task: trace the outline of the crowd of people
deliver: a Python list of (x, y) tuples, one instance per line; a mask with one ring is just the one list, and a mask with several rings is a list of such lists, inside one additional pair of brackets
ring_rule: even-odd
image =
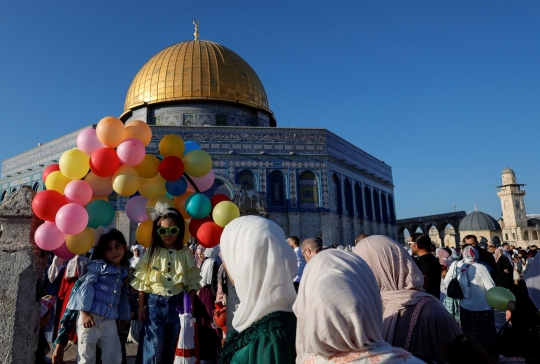
[[(197, 322), (197, 353), (201, 364), (285, 363), (497, 363), (502, 348), (533, 363), (540, 362), (538, 339), (540, 296), (540, 260), (535, 258), (537, 248), (531, 245), (528, 251), (505, 244), (498, 247), (479, 243), (474, 235), (465, 236), (459, 248), (435, 248), (428, 235), (414, 233), (406, 247), (382, 235), (360, 235), (352, 245), (325, 246), (320, 238), (311, 236), (301, 241), (297, 236), (286, 237), (282, 229), (272, 221), (258, 216), (246, 216), (235, 219), (224, 228), (219, 245), (213, 248), (185, 244), (185, 225), (181, 214), (174, 208), (163, 206), (154, 215), (151, 244), (147, 249), (135, 244), (130, 250), (122, 232), (98, 228), (96, 242), (89, 256), (80, 255), (68, 260), (53, 256), (46, 273), (36, 363), (44, 363), (49, 342), (53, 345), (52, 363), (63, 363), (63, 353), (69, 342), (77, 342), (77, 363), (127, 363), (125, 345), (128, 340), (138, 342), (137, 363), (173, 363), (178, 352), (177, 342), (180, 331), (179, 313), (191, 311)], [(486, 292), (497, 285), (513, 292), (517, 300), (508, 303), (506, 331), (496, 333), (494, 311), (486, 299)], [(228, 325), (217, 319), (225, 311)], [(460, 298), (454, 293), (456, 285), (461, 293)]]

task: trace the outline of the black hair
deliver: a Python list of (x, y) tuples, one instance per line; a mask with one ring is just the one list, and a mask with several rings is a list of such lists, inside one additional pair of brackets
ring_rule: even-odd
[(101, 259), (105, 260), (105, 252), (108, 247), (109, 243), (114, 240), (122, 244), (126, 248), (126, 252), (124, 254), (120, 263), (121, 266), (128, 266), (129, 258), (127, 254), (127, 243), (125, 238), (123, 234), (119, 231), (115, 229), (111, 229), (109, 232), (101, 236), (98, 242), (94, 248), (91, 258), (93, 260), (97, 259)]
[(293, 241), (294, 244), (298, 246), (299, 244), (300, 246), (300, 239), (296, 236), (290, 236), (289, 239)]
[(185, 228), (185, 224), (184, 220), (182, 216), (178, 210), (174, 208), (168, 208), (169, 212), (162, 216), (158, 216), (153, 222), (151, 241), (151, 243), (146, 254), (148, 254), (148, 261), (151, 262), (154, 253), (156, 248), (165, 248), (163, 241), (161, 237), (158, 233), (158, 229), (160, 228), (160, 222), (166, 219), (172, 219), (175, 223), (179, 230), (179, 234), (177, 235), (177, 239), (174, 245), (179, 250), (183, 249), (184, 245)]
[(413, 234), (413, 241), (418, 247), (420, 249), (424, 250), (428, 252), (431, 252), (432, 248), (432, 243), (431, 239), (428, 235), (424, 234)]
[(465, 240), (473, 239), (474, 243), (478, 243), (477, 237), (474, 235), (468, 235), (464, 237), (462, 241), (464, 243), (467, 241)]

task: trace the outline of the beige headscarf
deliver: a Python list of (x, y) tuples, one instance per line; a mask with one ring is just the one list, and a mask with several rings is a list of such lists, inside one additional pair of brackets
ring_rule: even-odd
[(498, 249), (495, 249), (494, 258), (495, 258), (495, 262), (499, 262), (498, 261), (503, 254), (500, 248), (496, 248)]
[(275, 223), (259, 216), (246, 216), (235, 219), (226, 226), (221, 237), (221, 255), (230, 277), (233, 281), (240, 303), (234, 313), (232, 325), (239, 333), (248, 328), (256, 321), (271, 313), (279, 311), (288, 312), (293, 312), (292, 306), (296, 298), (296, 293), (292, 282), (297, 273), (296, 255), (287, 243), (284, 231)]
[(369, 266), (357, 256), (340, 250), (332, 249), (318, 253), (306, 267), (301, 282), (297, 299), (293, 308), (298, 319), (296, 344), (297, 364), (310, 363), (340, 362), (344, 357), (356, 363), (370, 363), (376, 360), (386, 363), (418, 362), (411, 354), (402, 349), (394, 348), (384, 341), (382, 334), (382, 308), (379, 292), (375, 278)]
[(374, 274), (378, 284), (384, 308), (383, 315), (383, 337), (388, 343), (392, 344), (396, 325), (400, 310), (416, 304), (423, 297), (433, 297), (424, 291), (423, 288), (424, 281), (422, 273), (407, 251), (396, 242), (387, 237), (379, 235), (374, 235), (362, 240), (361, 244), (357, 244), (352, 251), (365, 260), (372, 270)]

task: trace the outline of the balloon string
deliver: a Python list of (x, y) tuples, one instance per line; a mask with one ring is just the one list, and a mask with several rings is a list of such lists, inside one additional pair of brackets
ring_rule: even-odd
[(184, 176), (188, 181), (195, 189), (197, 193), (200, 193), (200, 190), (199, 189), (190, 176), (186, 173), (184, 173)]

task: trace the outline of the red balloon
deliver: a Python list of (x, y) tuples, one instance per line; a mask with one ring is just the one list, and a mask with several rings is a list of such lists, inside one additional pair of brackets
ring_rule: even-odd
[(197, 232), (196, 236), (199, 244), (206, 248), (212, 248), (216, 246), (220, 243), (220, 238), (222, 233), (224, 229), (213, 222), (204, 222), (200, 227)]
[(205, 217), (207, 218), (199, 219), (191, 219), (189, 225), (189, 231), (192, 237), (193, 236), (197, 237), (197, 232), (201, 225), (207, 222), (212, 222), (213, 220), (209, 217)]
[(184, 164), (180, 158), (173, 156), (168, 156), (161, 161), (159, 165), (159, 172), (162, 177), (167, 181), (175, 181), (179, 179), (183, 176), (184, 172)]
[(44, 190), (36, 194), (32, 202), (32, 208), (35, 215), (39, 218), (46, 221), (54, 222), (58, 210), (63, 206), (67, 204), (67, 201), (63, 195), (56, 191), (52, 190)]
[(53, 172), (56, 171), (60, 171), (59, 164), (51, 164), (44, 169), (42, 173), (42, 181), (45, 182), (48, 175)]
[(96, 150), (91, 154), (90, 161), (90, 165), (91, 171), (95, 174), (100, 177), (108, 177), (113, 175), (120, 166), (121, 164), (116, 152), (113, 148), (104, 147)]
[(227, 195), (223, 194), (216, 194), (218, 195), (214, 195), (211, 199), (212, 209), (219, 203), (225, 201), (231, 201), (229, 197)]

